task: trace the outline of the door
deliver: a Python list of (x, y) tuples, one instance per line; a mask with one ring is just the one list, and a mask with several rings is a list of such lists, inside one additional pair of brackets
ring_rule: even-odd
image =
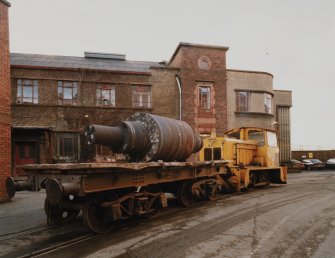
[(15, 155), (14, 160), (15, 158), (15, 176), (22, 175), (26, 174), (25, 173), (23, 169), (16, 167), (19, 165), (32, 164), (36, 164), (37, 158), (37, 144), (34, 142), (16, 142), (14, 145)]

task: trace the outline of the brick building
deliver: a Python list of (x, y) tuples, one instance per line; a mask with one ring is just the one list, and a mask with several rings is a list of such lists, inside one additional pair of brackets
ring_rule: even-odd
[(6, 177), (10, 176), (11, 168), (11, 127), (10, 86), (10, 69), (9, 46), (9, 37), (8, 14), (8, 9), (10, 5), (6, 0), (0, 0), (0, 93), (1, 91), (0, 98), (0, 156), (0, 202), (6, 200), (7, 196), (5, 192), (5, 181)]
[[(278, 107), (286, 107), (287, 111), (285, 123), (289, 122), (289, 108), (291, 104), (291, 92), (281, 91), (279, 95), (273, 89), (273, 75), (262, 72), (231, 70), (226, 69), (226, 47), (180, 43), (168, 63), (143, 62), (126, 60), (125, 55), (86, 52), (84, 57), (54, 56), (11, 53), (12, 112), (13, 116), (13, 164), (78, 161), (89, 159), (89, 151), (81, 143), (81, 130), (86, 124), (93, 123), (111, 125), (118, 120), (127, 118), (131, 114), (137, 111), (148, 112), (187, 121), (199, 134), (206, 135), (213, 133), (221, 134), (228, 129), (248, 125), (280, 129), (282, 125), (278, 117)], [(106, 156), (109, 151), (98, 145), (94, 151), (98, 156)]]

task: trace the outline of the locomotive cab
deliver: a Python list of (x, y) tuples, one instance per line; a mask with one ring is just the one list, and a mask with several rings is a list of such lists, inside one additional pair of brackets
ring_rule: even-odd
[(277, 138), (276, 131), (260, 128), (240, 128), (229, 131), (225, 133), (225, 137), (247, 141), (253, 141), (257, 142), (257, 149), (256, 153), (253, 158), (254, 160), (254, 164), (258, 164), (263, 167), (279, 167), (279, 150), (277, 142)]
[(234, 129), (229, 131), (224, 134), (224, 137), (217, 137), (214, 135), (203, 140), (204, 144), (199, 156), (202, 161), (212, 161), (221, 159), (230, 161), (227, 166), (235, 175), (234, 182), (238, 176), (239, 180), (240, 186), (243, 189), (247, 189), (254, 186), (266, 185), (270, 183), (286, 183), (287, 173), (285, 168), (279, 166), (279, 149), (277, 143), (277, 136), (275, 131), (267, 129), (250, 127), (242, 127), (244, 128)]

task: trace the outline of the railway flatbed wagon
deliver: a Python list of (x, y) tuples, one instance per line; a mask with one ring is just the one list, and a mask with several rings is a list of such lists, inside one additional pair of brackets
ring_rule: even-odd
[(150, 217), (155, 215), (163, 208), (167, 206), (167, 198), (165, 193), (173, 193), (177, 198), (179, 203), (184, 206), (190, 206), (197, 200), (214, 200), (230, 174), (226, 167), (227, 161), (200, 161), (196, 162), (160, 162), (118, 163), (89, 163), (26, 165), (21, 167), (28, 173), (27, 180), (19, 181), (8, 178), (6, 183), (8, 193), (12, 198), (16, 191), (26, 190), (33, 191), (46, 190), (45, 210), (49, 224), (62, 224), (72, 220), (82, 211), (84, 223), (93, 231), (99, 233), (110, 231), (117, 221), (136, 216)]
[[(108, 146), (115, 153), (122, 154), (127, 162), (100, 163), (52, 164), (26, 165), (21, 167), (28, 173), (27, 180), (19, 181), (9, 177), (6, 182), (8, 196), (13, 197), (16, 191), (24, 190), (37, 191), (44, 188), (46, 192), (45, 210), (47, 217), (48, 224), (61, 224), (71, 221), (82, 211), (84, 223), (94, 232), (101, 233), (110, 231), (117, 222), (136, 216), (152, 217), (168, 205), (166, 192), (174, 195), (182, 206), (190, 206), (198, 200), (214, 200), (219, 192), (232, 192), (270, 184), (270, 183), (285, 184), (287, 179), (287, 172), (285, 168), (279, 166), (277, 157), (279, 152), (275, 132), (267, 129), (255, 128), (246, 128), (230, 131), (223, 137), (213, 137), (202, 140), (186, 122), (145, 113), (137, 113), (129, 117), (127, 121), (122, 121), (113, 126), (98, 125), (90, 124), (84, 130), (83, 135), (88, 148), (97, 144)], [(186, 162), (194, 153), (198, 153), (200, 161)]]

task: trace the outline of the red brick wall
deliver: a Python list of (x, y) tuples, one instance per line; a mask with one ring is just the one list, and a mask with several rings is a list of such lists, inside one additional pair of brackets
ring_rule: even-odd
[[(221, 47), (223, 48), (209, 46), (189, 45), (183, 45), (181, 44), (176, 54), (171, 62), (171, 66), (180, 68), (180, 76), (182, 84), (182, 119), (188, 123), (199, 133), (208, 133), (215, 132), (218, 134), (222, 133), (227, 130), (227, 88), (226, 75), (226, 54), (227, 48)], [(210, 110), (200, 110), (199, 105), (198, 86), (211, 86), (211, 106)], [(200, 69), (198, 65), (198, 59), (204, 56), (210, 60), (210, 68), (207, 70)]]
[(302, 156), (304, 156), (308, 159), (310, 154), (311, 156), (312, 154), (312, 158), (318, 159), (323, 162), (326, 162), (328, 159), (335, 158), (335, 150), (308, 150), (304, 151), (292, 151), (292, 159), (295, 159), (301, 161), (306, 158), (302, 158)]
[[(46, 70), (34, 68), (22, 68), (11, 66), (12, 100), (12, 123), (13, 127), (24, 126), (51, 127), (55, 130), (81, 130), (88, 122), (97, 124), (110, 125), (115, 121), (124, 120), (132, 114), (136, 112), (147, 112), (152, 113), (155, 108), (132, 108), (132, 85), (151, 85), (150, 78), (150, 74), (141, 75), (127, 74), (119, 74), (106, 72), (90, 71), (63, 71), (55, 69), (50, 69)], [(22, 103), (16, 103), (17, 89), (17, 79), (34, 79), (38, 80), (38, 104)], [(58, 105), (57, 88), (57, 80), (78, 81), (78, 100), (76, 105)], [(106, 84), (115, 86), (116, 93), (116, 107), (96, 106), (95, 99), (97, 83)], [(84, 118), (88, 114), (88, 119)]]
[(9, 42), (8, 19), (8, 6), (0, 0), (0, 93), (1, 91), (0, 98), (0, 202), (8, 199), (5, 188), (5, 181), (8, 176), (10, 176), (11, 166), (11, 124), (10, 112), (10, 73), (9, 50)]

